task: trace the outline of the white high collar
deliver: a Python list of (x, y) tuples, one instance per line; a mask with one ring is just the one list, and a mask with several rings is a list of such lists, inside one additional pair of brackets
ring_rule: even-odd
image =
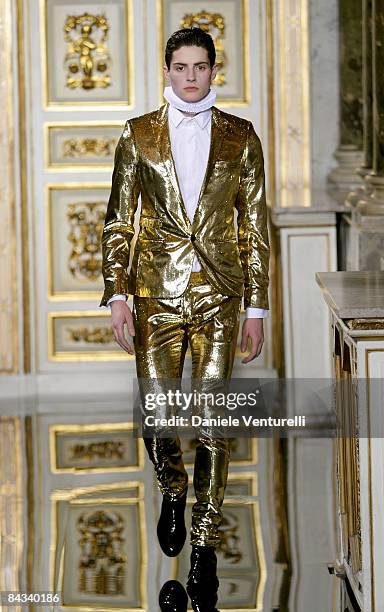
[(217, 93), (210, 89), (209, 93), (201, 100), (197, 102), (186, 102), (176, 95), (171, 86), (167, 86), (164, 90), (164, 98), (168, 101), (170, 105), (176, 108), (181, 111), (193, 113), (198, 113), (207, 110), (213, 106), (215, 102)]

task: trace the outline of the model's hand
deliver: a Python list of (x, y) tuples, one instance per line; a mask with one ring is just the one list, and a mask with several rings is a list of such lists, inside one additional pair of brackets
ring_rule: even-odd
[(246, 352), (248, 342), (250, 339), (251, 349), (247, 357), (241, 360), (243, 364), (247, 363), (259, 356), (264, 342), (263, 323), (263, 318), (248, 318), (243, 323), (242, 329), (241, 352)]
[(128, 331), (131, 336), (135, 336), (135, 332), (132, 313), (126, 302), (120, 300), (111, 301), (111, 325), (115, 340), (124, 350), (130, 354), (134, 354), (133, 346), (126, 339), (124, 335), (124, 326), (127, 325)]

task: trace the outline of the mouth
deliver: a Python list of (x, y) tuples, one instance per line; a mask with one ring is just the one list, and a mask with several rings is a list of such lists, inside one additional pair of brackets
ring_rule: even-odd
[(195, 91), (199, 89), (196, 87), (185, 87), (184, 90), (189, 91)]

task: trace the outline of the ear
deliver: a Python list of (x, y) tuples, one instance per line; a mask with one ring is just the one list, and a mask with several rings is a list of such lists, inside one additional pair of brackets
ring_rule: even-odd
[(164, 62), (163, 69), (164, 78), (168, 81), (169, 81), (169, 71), (167, 66)]
[(219, 64), (214, 64), (213, 68), (212, 66), (211, 76), (211, 80), (212, 82), (215, 78), (220, 67)]

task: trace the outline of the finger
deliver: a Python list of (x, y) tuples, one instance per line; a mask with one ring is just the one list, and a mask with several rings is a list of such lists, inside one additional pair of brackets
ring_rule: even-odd
[(245, 352), (247, 348), (248, 340), (248, 333), (243, 329), (242, 335), (241, 346), (241, 352)]
[(242, 363), (248, 363), (254, 359), (259, 356), (260, 352), (261, 352), (262, 342), (260, 342), (251, 350), (247, 357), (245, 357), (242, 361)]
[(262, 348), (264, 340), (262, 339), (259, 344), (258, 346), (258, 350), (256, 356), (257, 358), (260, 355)]
[(248, 363), (260, 355), (262, 343), (258, 342), (255, 346), (255, 344), (252, 345), (252, 349), (247, 356), (242, 359), (242, 363)]
[(131, 336), (135, 336), (135, 331), (133, 319), (132, 314), (129, 312), (126, 317), (126, 320), (128, 331)]
[(130, 343), (128, 343), (125, 337), (124, 332), (124, 324), (115, 324), (117, 325), (112, 325), (113, 334), (116, 341), (119, 345), (122, 348), (130, 354), (134, 354), (133, 349)]
[(134, 354), (133, 347), (126, 341), (124, 337), (119, 336), (115, 336), (115, 339), (116, 341), (120, 346), (122, 348), (127, 352), (130, 354)]

